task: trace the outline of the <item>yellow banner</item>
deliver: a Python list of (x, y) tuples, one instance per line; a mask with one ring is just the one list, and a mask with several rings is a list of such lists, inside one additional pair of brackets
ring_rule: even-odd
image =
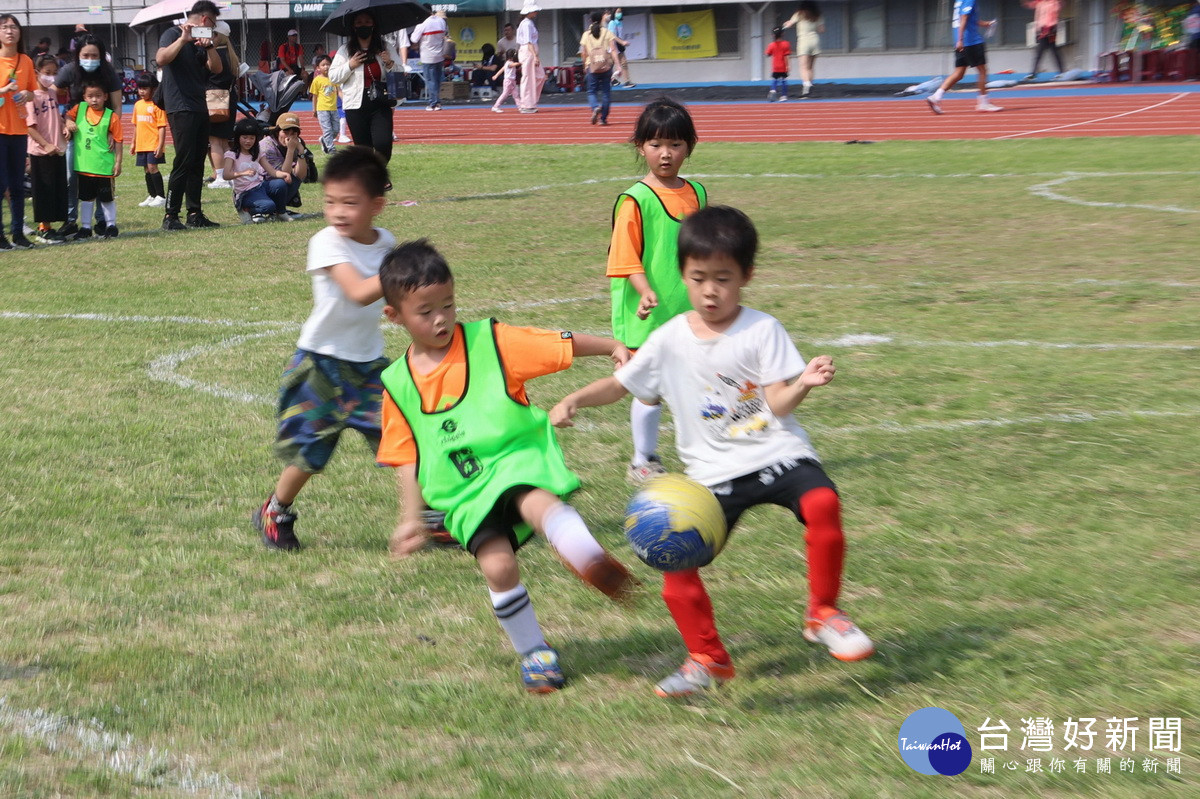
[(475, 17), (451, 17), (447, 19), (450, 36), (456, 44), (456, 62), (462, 64), (466, 62), (479, 61), (482, 57), (481, 47), (485, 43), (495, 44), (497, 40), (497, 22), (495, 16), (479, 16)]
[(656, 57), (660, 59), (684, 59), (717, 57), (715, 18), (711, 9), (689, 12), (653, 15), (656, 38)]

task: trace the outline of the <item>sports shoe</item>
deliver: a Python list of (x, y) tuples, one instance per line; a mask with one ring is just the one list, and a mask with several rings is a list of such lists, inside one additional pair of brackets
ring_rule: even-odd
[(100, 237), (106, 239), (112, 239), (118, 237), (119, 233), (118, 225), (111, 224), (106, 226)]
[(531, 114), (538, 113), (538, 109), (536, 107), (532, 108), (525, 108), (519, 109), (519, 112), (525, 114)]
[(0, 233), (0, 251), (14, 250), (14, 248), (7, 238)]
[(58, 229), (57, 233), (64, 241), (69, 240), (79, 229), (75, 222), (66, 222)]
[(491, 110), (496, 113), (502, 113), (504, 112), (502, 108), (500, 108), (493, 106)]
[(824, 644), (835, 658), (847, 662), (865, 659), (874, 653), (874, 647), (871, 641), (852, 621), (846, 614), (835, 608), (826, 606), (817, 609), (815, 615), (807, 618), (803, 636), (807, 641)]
[(204, 228), (215, 228), (220, 227), (220, 224), (209, 220), (202, 212), (198, 211), (187, 214), (186, 220), (186, 227), (198, 229)]
[(425, 111), (427, 111), (431, 112), (435, 110), (435, 106), (429, 105), (425, 106)]
[(774, 90), (769, 90), (767, 94), (767, 102), (777, 102), (777, 92)]
[(545, 647), (532, 650), (525, 654), (521, 662), (521, 675), (527, 691), (534, 693), (550, 693), (563, 687), (565, 680), (558, 662), (558, 653), (553, 648)]
[(188, 229), (179, 219), (177, 215), (171, 215), (169, 214), (164, 216), (162, 224), (162, 229), (166, 231), (180, 231)]
[(735, 670), (732, 663), (720, 664), (709, 656), (698, 653), (689, 653), (689, 657), (677, 671), (658, 683), (655, 689), (657, 695), (663, 697), (684, 697), (702, 694), (711, 688), (719, 685), (735, 676)]
[(444, 526), (445, 513), (434, 509), (426, 509), (420, 513), (422, 522), (428, 530), (428, 546), (435, 548), (461, 548), (458, 542)]
[(70, 238), (74, 241), (79, 241), (88, 239), (93, 237), (93, 230), (90, 228), (81, 228)]
[(943, 112), (940, 99), (935, 99), (931, 96), (926, 98), (926, 101), (933, 113), (941, 115)]
[(154, 197), (151, 197), (147, 203), (147, 207), (165, 207), (166, 203), (166, 199), (165, 196), (158, 196)]
[(208, 184), (208, 188), (213, 189), (227, 189), (232, 188), (233, 183), (222, 178), (220, 179), (216, 179)]
[(16, 234), (12, 236), (11, 242), (14, 247), (18, 249), (32, 249), (34, 246), (23, 233), (19, 234)]
[(289, 222), (296, 221), (302, 218), (302, 214), (286, 210), (275, 215), (279, 221)]
[(147, 196), (142, 202), (138, 203), (138, 207), (149, 207), (151, 203), (155, 198), (152, 196)]
[(270, 217), (265, 214), (252, 214), (250, 221), (251, 224), (261, 224), (269, 221)]
[(635, 590), (641, 583), (628, 570), (625, 566), (606, 552), (603, 559), (594, 562), (585, 568), (582, 573), (575, 572), (580, 579), (615, 601), (623, 603), (631, 601)]
[(598, 105), (592, 112), (590, 122), (591, 125), (596, 125), (600, 119), (601, 109)]
[(630, 464), (627, 473), (627, 480), (634, 485), (640, 485), (652, 478), (666, 473), (667, 471), (658, 457), (651, 455), (645, 464), (637, 465)]
[[(789, 101), (788, 95), (784, 95), (779, 98), (778, 102), (785, 103)], [(802, 95), (802, 98), (806, 97), (808, 95)]]
[(976, 111), (981, 112), (998, 112), (1003, 110), (1002, 107), (994, 105), (990, 101), (984, 100), (985, 101), (977, 102)]
[(294, 534), (293, 527), (297, 515), (290, 510), (290, 506), (276, 510), (272, 509), (273, 496), (267, 500), (260, 509), (253, 514), (252, 523), (261, 536), (265, 546), (270, 549), (290, 551), (300, 549), (300, 543)]
[(637, 84), (632, 82), (627, 81), (622, 85), (626, 88), (633, 88), (637, 86)]

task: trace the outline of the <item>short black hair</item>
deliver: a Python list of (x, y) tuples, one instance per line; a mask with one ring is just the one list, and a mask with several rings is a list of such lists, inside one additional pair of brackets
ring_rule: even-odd
[(197, 0), (188, 12), (188, 16), (203, 14), (213, 17), (214, 19), (220, 15), (220, 8), (211, 0)]
[(104, 81), (98, 76), (90, 75), (81, 79), (79, 83), (80, 93), (80, 98), (85, 94), (87, 89), (92, 88), (97, 88), (105, 95), (107, 105), (109, 92)]
[(698, 137), (691, 115), (684, 106), (666, 97), (660, 97), (647, 104), (636, 122), (635, 129), (630, 141), (635, 147), (640, 146), (653, 139), (666, 139), (686, 141), (689, 155), (693, 152)]
[(157, 87), (158, 83), (156, 76), (152, 72), (144, 71), (136, 76), (136, 84), (138, 88), (148, 88), (153, 89)]
[(327, 160), (322, 177), (322, 183), (350, 180), (357, 181), (370, 197), (383, 197), (390, 182), (387, 167), (379, 154), (371, 148), (360, 146), (351, 146), (339, 149)]
[(688, 258), (704, 258), (716, 255), (728, 255), (736, 261), (745, 276), (753, 270), (758, 246), (758, 236), (752, 221), (741, 211), (729, 206), (711, 205), (685, 217), (681, 225), (678, 241), (678, 261), (681, 272)]
[(396, 308), (409, 292), (425, 286), (453, 283), (453, 276), (445, 259), (427, 239), (422, 239), (404, 242), (393, 249), (383, 260), (379, 273), (383, 296), (387, 304)]
[(775, 39), (781, 39), (783, 35), (783, 27), (775, 27), (771, 30)]

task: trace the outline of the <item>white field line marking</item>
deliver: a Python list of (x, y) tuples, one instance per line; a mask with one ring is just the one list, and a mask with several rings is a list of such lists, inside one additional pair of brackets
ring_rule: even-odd
[(1200, 416), (1200, 407), (1167, 411), (1152, 410), (1104, 411), (1068, 411), (1057, 413), (1008, 418), (952, 420), (905, 424), (894, 422), (884, 422), (876, 424), (836, 427), (828, 427), (814, 423), (806, 423), (806, 427), (818, 433), (829, 435), (852, 435), (871, 432), (905, 434), (952, 431), (967, 429), (992, 428), (1049, 424), (1072, 424), (1091, 423), (1110, 420), (1146, 418), (1176, 418)]
[(1032, 135), (1102, 122), (1144, 112), (1167, 105), (1181, 99), (1188, 95), (1184, 93), (1179, 93), (1161, 102), (1113, 115), (1036, 130), (994, 137), (990, 140), (1001, 140)]
[(93, 321), (112, 323), (130, 323), (173, 324), (230, 327), (268, 327), (279, 328), (293, 325), (298, 329), (299, 325), (283, 321), (245, 321), (174, 316), (152, 316), (134, 315), (122, 316), (98, 313), (48, 314), (10, 311), (0, 311), (0, 319), (58, 320)]
[(869, 291), (887, 290), (892, 291), (904, 288), (938, 288), (956, 291), (963, 291), (996, 286), (1028, 286), (1066, 288), (1083, 287), (1117, 288), (1136, 286), (1151, 286), (1187, 289), (1200, 289), (1200, 283), (1188, 283), (1176, 281), (1138, 280), (1125, 280), (1117, 279), (1107, 280), (1082, 278), (1070, 281), (1012, 280), (993, 280), (961, 284), (921, 281), (908, 281), (889, 285), (861, 283), (836, 284), (798, 283), (766, 283), (752, 282), (749, 288), (844, 290), (852, 291), (859, 290)]
[(287, 332), (292, 332), (294, 328), (268, 330), (264, 332), (230, 337), (213, 344), (199, 345), (179, 352), (167, 354), (156, 359), (147, 366), (147, 374), (151, 379), (172, 384), (187, 390), (203, 392), (221, 398), (249, 404), (272, 404), (275, 399), (271, 396), (231, 389), (215, 384), (205, 383), (178, 373), (178, 367), (188, 360), (236, 347), (248, 341), (275, 336)]
[(190, 756), (178, 757), (165, 750), (141, 747), (130, 735), (108, 731), (100, 721), (94, 719), (85, 723), (41, 709), (25, 710), (11, 707), (6, 697), (0, 697), (0, 730), (38, 743), (52, 753), (87, 762), (97, 758), (100, 765), (117, 773), (129, 776), (138, 783), (155, 787), (177, 789), (189, 794), (203, 795), (219, 799), (243, 799), (262, 796), (261, 791), (240, 786), (222, 774), (200, 770)]
[(986, 349), (1011, 347), (1020, 348), (1109, 351), (1114, 350), (1136, 350), (1189, 352), (1200, 349), (1198, 345), (1144, 343), (1133, 342), (1111, 343), (1046, 342), (1019, 340), (981, 341), (935, 341), (913, 340), (878, 334), (861, 333), (845, 335), (835, 339), (814, 339), (808, 342), (817, 347), (861, 347), (890, 344), (902, 347), (928, 348), (949, 347), (981, 348)]
[(1089, 201), (1056, 192), (1052, 188), (1093, 176), (1089, 175), (1068, 175), (1029, 187), (1028, 191), (1033, 194), (1048, 199), (1087, 207), (1108, 208), (1131, 208), (1189, 214), (1200, 213), (1198, 209), (1175, 206), (1164, 206), (1136, 203), (1096, 201)]

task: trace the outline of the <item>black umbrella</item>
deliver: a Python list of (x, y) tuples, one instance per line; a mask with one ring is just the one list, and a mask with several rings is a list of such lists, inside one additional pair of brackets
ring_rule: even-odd
[(368, 12), (375, 20), (378, 33), (389, 33), (414, 26), (427, 18), (431, 13), (428, 8), (410, 0), (344, 0), (330, 15), (321, 26), (321, 30), (349, 37), (353, 35), (353, 18), (361, 12)]

